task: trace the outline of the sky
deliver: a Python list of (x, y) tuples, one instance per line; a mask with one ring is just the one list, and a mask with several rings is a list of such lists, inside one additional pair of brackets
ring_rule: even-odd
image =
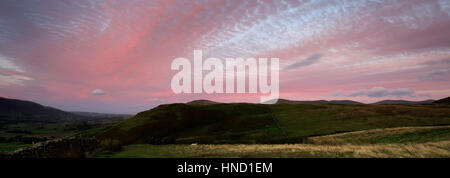
[(162, 0), (158, 1), (110, 0), (1, 0), (0, 5), (0, 96), (33, 101), (68, 111), (81, 111), (119, 113), (136, 113), (162, 104), (188, 101), (198, 99), (208, 99), (223, 102), (259, 102), (259, 94), (174, 94), (169, 84), (177, 71), (170, 70), (173, 59), (183, 57), (193, 60), (194, 49), (203, 50), (204, 59), (211, 57), (222, 59), (229, 57), (277, 57), (280, 62), (280, 98), (296, 100), (352, 100), (368, 103), (388, 99), (416, 100), (438, 99), (450, 96), (450, 0), (373, 0), (369, 1), (331, 0), (296, 1), (244, 0)]

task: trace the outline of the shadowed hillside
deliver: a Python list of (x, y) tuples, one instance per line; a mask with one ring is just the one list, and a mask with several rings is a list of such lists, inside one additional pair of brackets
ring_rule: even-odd
[(101, 139), (117, 139), (127, 144), (138, 143), (163, 144), (170, 143), (303, 143), (307, 137), (371, 129), (413, 126), (425, 126), (450, 125), (450, 106), (444, 105), (361, 105), (339, 104), (278, 104), (272, 105), (235, 103), (233, 104), (217, 104), (199, 105), (177, 104), (161, 105), (156, 108), (142, 112), (131, 118), (117, 125), (99, 130), (81, 133), (85, 135), (93, 135)]
[(0, 122), (57, 122), (72, 121), (76, 120), (83, 119), (83, 117), (67, 112), (63, 111), (53, 108), (41, 105), (33, 102), (13, 99), (4, 98), (0, 97)]
[(115, 126), (106, 129), (96, 134), (97, 138), (107, 138), (118, 139), (126, 143), (170, 143), (174, 142), (181, 143), (190, 143), (194, 142), (207, 143), (226, 143), (231, 141), (236, 142), (262, 142), (268, 139), (278, 139), (283, 137), (282, 133), (277, 127), (273, 121), (272, 116), (267, 106), (254, 104), (222, 104), (200, 105), (176, 104), (161, 105), (156, 108), (142, 112), (131, 118)]
[(440, 104), (450, 104), (450, 97), (446, 97), (448, 98), (444, 98), (433, 102), (433, 103)]

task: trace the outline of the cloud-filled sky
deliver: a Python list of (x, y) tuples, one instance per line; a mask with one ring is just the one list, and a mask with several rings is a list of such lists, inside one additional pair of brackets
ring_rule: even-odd
[(208, 99), (225, 102), (239, 101), (244, 102), (259, 102), (259, 96), (255, 94), (173, 94), (169, 83), (176, 71), (170, 70), (172, 59), (179, 57), (193, 58), (193, 49), (203, 49), (204, 58), (214, 57), (223, 59), (227, 57), (276, 57), (280, 59), (280, 97), (294, 100), (339, 99), (349, 99), (368, 103), (385, 99), (403, 99), (412, 100), (437, 99), (450, 96), (450, 0), (373, 0), (369, 1), (329, 0), (296, 1), (268, 0), (162, 0), (158, 1), (86, 0), (1, 0), (0, 5), (0, 96), (28, 100), (70, 111), (87, 111), (121, 113), (135, 113), (164, 103), (183, 102), (196, 99)]

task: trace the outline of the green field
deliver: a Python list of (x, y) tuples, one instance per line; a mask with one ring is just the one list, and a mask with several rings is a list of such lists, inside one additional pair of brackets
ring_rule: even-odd
[(3, 152), (9, 152), (14, 151), (18, 149), (26, 147), (31, 146), (31, 144), (27, 144), (15, 142), (11, 142), (13, 143), (0, 143), (0, 153)]
[(371, 158), (375, 157), (384, 158), (396, 157), (413, 158), (430, 157), (435, 158), (446, 157), (450, 157), (450, 140), (449, 131), (450, 127), (414, 127), (383, 129), (378, 129), (325, 136), (314, 137), (310, 138), (308, 144), (221, 144), (213, 145), (209, 144), (191, 145), (184, 144), (176, 145), (160, 145), (136, 144), (125, 146), (123, 150), (118, 152), (103, 152), (97, 155), (97, 157), (104, 158), (204, 158), (224, 158), (262, 157), (275, 158), (307, 158), (316, 157)]

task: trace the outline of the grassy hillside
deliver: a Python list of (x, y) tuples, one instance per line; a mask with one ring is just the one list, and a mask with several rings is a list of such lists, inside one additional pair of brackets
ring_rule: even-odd
[(443, 105), (340, 105), (336, 104), (318, 105), (294, 105), (271, 105), (269, 106), (282, 127), (289, 136), (315, 136), (354, 131), (381, 128), (415, 126), (450, 125), (450, 107)]
[(101, 139), (117, 139), (126, 144), (143, 143), (157, 144), (178, 143), (298, 143), (304, 142), (306, 137), (317, 136), (346, 132), (385, 128), (416, 126), (427, 126), (450, 125), (450, 106), (433, 104), (423, 105), (416, 104), (412, 105), (357, 105), (335, 104), (280, 104), (270, 105), (236, 103), (232, 104), (211, 104), (207, 105), (185, 104), (178, 104), (162, 105), (156, 108), (142, 112), (131, 118), (121, 123), (108, 128), (92, 130), (81, 135), (93, 135)]
[(127, 146), (120, 152), (103, 152), (97, 155), (97, 157), (130, 158), (166, 158), (193, 157), (197, 158), (220, 157), (266, 157), (270, 158), (289, 157), (289, 158), (298, 157), (380, 157), (384, 158), (389, 157), (410, 157), (414, 158), (423, 157), (450, 157), (450, 126), (428, 126), (424, 127), (406, 127), (368, 130), (328, 135), (324, 136), (310, 137), (307, 144), (268, 144), (264, 145), (256, 144), (238, 144), (200, 145), (178, 144), (162, 145), (134, 144)]
[(268, 139), (281, 139), (283, 135), (274, 122), (268, 107), (264, 105), (246, 104), (218, 104), (206, 105), (184, 104), (171, 104), (169, 105), (163, 105), (148, 111), (142, 112), (131, 118), (117, 125), (105, 129), (95, 134), (97, 138), (107, 138), (118, 139), (126, 143), (152, 143), (165, 142), (188, 143), (196, 142), (205, 143), (227, 143), (233, 140), (233, 142), (262, 142)]
[(395, 128), (375, 129), (360, 131), (351, 132), (322, 136), (312, 137), (308, 138), (308, 143), (324, 145), (335, 145), (352, 144), (356, 145), (361, 144), (370, 144), (393, 143), (424, 143), (429, 142), (450, 141), (450, 126), (427, 126), (425, 127), (403, 127)]

